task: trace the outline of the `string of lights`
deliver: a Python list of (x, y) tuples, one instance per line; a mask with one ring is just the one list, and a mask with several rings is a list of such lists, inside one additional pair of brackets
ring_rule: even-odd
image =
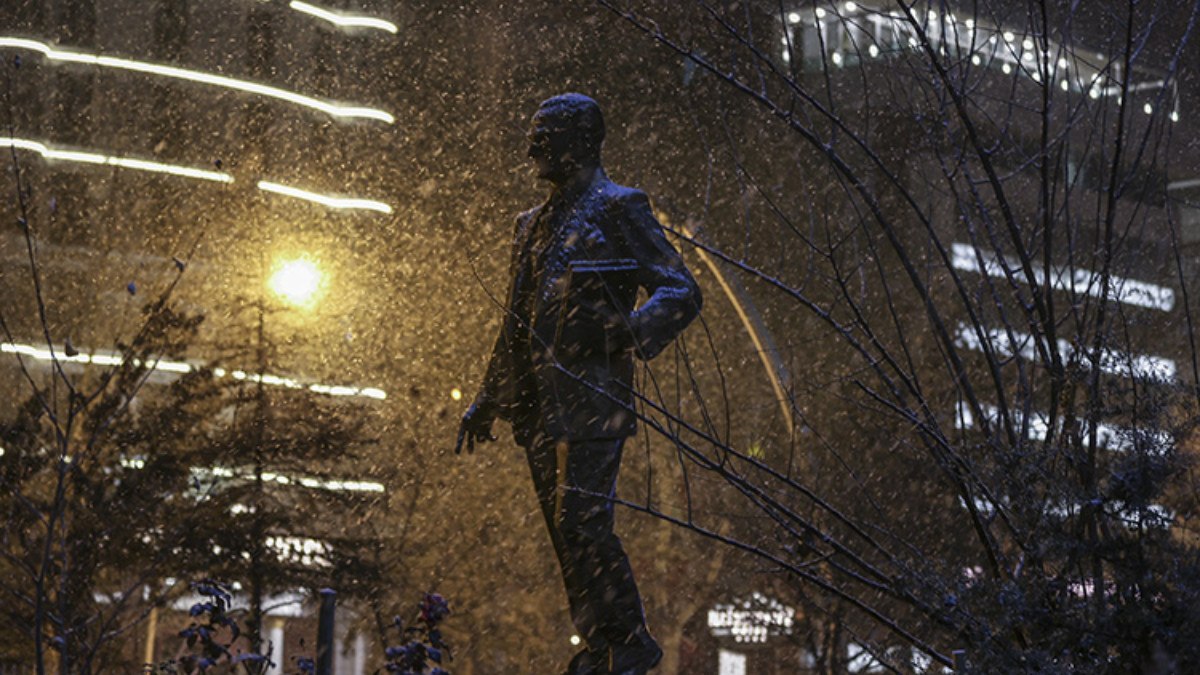
[[(1176, 123), (1180, 117), (1176, 82), (1164, 79), (1160, 74), (1132, 70), (1123, 82), (1103, 55), (1017, 33), (999, 26), (990, 26), (971, 18), (961, 20), (950, 12), (913, 10), (913, 18), (889, 8), (872, 7), (849, 1), (815, 8), (810, 12), (791, 11), (786, 15), (782, 60), (789, 61), (803, 39), (815, 40), (834, 67), (843, 67), (866, 56), (875, 59), (921, 48), (924, 40), (941, 55), (969, 56), (972, 66), (994, 68), (1007, 75), (1022, 74), (1037, 82), (1056, 82), (1063, 92), (1085, 92), (1091, 99), (1114, 98), (1121, 104), (1121, 94), (1169, 89), (1169, 120)], [(1141, 107), (1147, 115), (1154, 114), (1155, 108), (1149, 101)]]

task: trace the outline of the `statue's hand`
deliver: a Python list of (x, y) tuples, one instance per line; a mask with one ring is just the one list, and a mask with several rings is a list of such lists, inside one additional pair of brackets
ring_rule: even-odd
[(481, 393), (463, 415), (458, 432), (455, 453), (460, 455), (465, 439), (468, 452), (473, 454), (476, 441), (483, 443), (496, 440), (491, 430), (496, 414), (495, 406), (492, 401)]
[(635, 350), (637, 346), (637, 341), (632, 329), (632, 320), (626, 317), (618, 321), (615, 321), (606, 326), (606, 335), (609, 354), (617, 354)]

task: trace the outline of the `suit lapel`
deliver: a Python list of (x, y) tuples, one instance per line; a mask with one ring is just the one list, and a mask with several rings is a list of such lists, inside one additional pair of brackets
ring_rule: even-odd
[(517, 249), (522, 259), (529, 253), (529, 248), (531, 241), (531, 237), (535, 224), (545, 210), (545, 204), (534, 209), (522, 223), (518, 231), (517, 240)]

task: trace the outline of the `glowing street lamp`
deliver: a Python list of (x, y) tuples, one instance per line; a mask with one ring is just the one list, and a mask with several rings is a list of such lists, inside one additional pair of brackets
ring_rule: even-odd
[(308, 308), (312, 306), (322, 285), (324, 274), (314, 262), (307, 258), (298, 258), (278, 263), (268, 282), (270, 289), (287, 303), (300, 308)]

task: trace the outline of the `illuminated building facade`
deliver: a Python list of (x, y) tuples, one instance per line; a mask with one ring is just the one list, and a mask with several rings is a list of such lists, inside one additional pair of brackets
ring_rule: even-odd
[[(0, 50), (9, 84), (0, 148), (20, 166), (30, 224), (37, 229), (39, 270), (45, 279), (53, 342), (42, 340), (34, 300), (23, 284), (30, 276), (22, 232), (10, 225), (23, 217), (15, 199), (4, 199), (0, 288), (12, 337), (0, 339), (0, 381), (20, 391), (19, 357), (31, 371), (46, 373), (53, 358), (70, 374), (117, 365), (121, 357), (111, 342), (162, 286), (159, 282), (187, 266), (195, 283), (175, 296), (189, 309), (211, 315), (209, 339), (239, 331), (251, 342), (244, 316), (225, 314), (230, 303), (247, 308), (264, 301), (265, 252), (295, 229), (313, 235), (335, 228), (352, 237), (355, 228), (374, 227), (394, 212), (369, 153), (397, 124), (378, 91), (374, 63), (393, 52), (397, 31), (393, 3), (360, 4), (354, 12), (303, 2), (240, 0), (205, 3), (186, 0), (20, 0), (0, 4)], [(298, 376), (252, 357), (213, 372), (218, 377), (344, 399), (350, 405), (374, 405), (388, 394), (364, 372), (324, 372)], [(317, 635), (312, 601), (302, 597), (270, 597), (264, 635), (284, 651), (272, 673), (293, 669), (295, 655), (310, 655)], [(337, 479), (272, 472), (269, 482), (313, 490), (383, 492), (381, 483), (352, 475)], [(140, 649), (150, 661), (173, 655), (180, 617), (165, 613), (150, 622)], [(321, 541), (277, 535), (265, 544), (281, 556), (297, 555), (300, 563), (320, 566)], [(157, 361), (150, 383), (167, 382), (200, 366), (214, 351), (199, 344), (187, 360)], [(349, 652), (337, 651), (338, 672), (365, 673), (366, 643), (350, 639)], [(198, 467), (194, 470), (235, 480), (244, 467)], [(314, 333), (312, 327), (271, 317), (281, 337), (285, 329)], [(272, 291), (290, 302), (289, 291), (272, 280)], [(6, 171), (7, 194), (13, 194), (13, 171)], [(347, 609), (341, 618), (340, 637), (345, 638)]]
[[(1024, 111), (1037, 109), (1043, 90), (1055, 97), (1056, 111), (1086, 109), (1102, 120), (1053, 118), (1080, 138), (1075, 153), (1062, 156), (1058, 179), (1073, 191), (1074, 204), (1102, 204), (1109, 191), (1094, 143), (1112, 142), (1112, 136), (1085, 137), (1084, 128), (1104, 128), (1104, 111), (1124, 111), (1133, 129), (1154, 128), (1177, 142), (1163, 150), (1164, 163), (1136, 173), (1115, 201), (1123, 229), (1107, 298), (1126, 332), (1099, 352), (1098, 370), (1116, 388), (1163, 390), (1193, 382), (1186, 283), (1198, 277), (1200, 179), (1195, 178), (1200, 156), (1185, 141), (1196, 126), (1188, 103), (1197, 100), (1181, 81), (1149, 66), (1126, 69), (1120, 59), (1088, 49), (1090, 27), (1081, 24), (1070, 45), (1057, 44), (1021, 28), (1024, 9), (1013, 10), (1005, 21), (995, 2), (976, 14), (964, 3), (958, 16), (943, 3), (909, 7), (909, 3), (839, 2), (798, 3), (773, 11), (777, 28), (769, 48), (779, 70), (793, 76), (806, 90), (795, 98), (794, 111), (810, 129), (835, 128), (828, 138), (847, 156), (856, 158), (853, 132), (869, 127), (869, 150), (889, 159), (900, 156), (898, 175), (866, 175), (883, 186), (893, 179), (911, 188), (945, 247), (946, 262), (973, 292), (989, 280), (1000, 285), (1022, 264), (990, 243), (968, 237), (953, 197), (936, 189), (945, 168), (921, 131), (955, 117), (950, 98), (926, 100), (930, 108), (922, 111), (919, 100), (924, 90), (897, 106), (903, 113), (887, 109), (888, 95), (903, 99), (905, 68), (937, 80), (923, 50), (929, 48), (970, 92), (969, 108), (982, 118), (1006, 120), (1005, 136), (984, 138), (989, 147), (1037, 148), (1036, 120), (1025, 129), (1019, 121)], [(769, 640), (770, 646), (740, 644), (726, 629), (735, 623), (729, 611), (711, 613), (715, 642), (698, 646), (705, 669), (720, 650), (721, 674), (813, 672), (812, 651), (785, 637)], [(1098, 267), (1079, 263), (1102, 245), (1099, 237), (1080, 226), (1080, 238), (1056, 250), (1055, 258), (1032, 261), (1033, 275), (1059, 298), (1095, 302), (1103, 294)], [(1038, 340), (1019, 326), (985, 322), (979, 327), (964, 314), (952, 317), (951, 337), (965, 359), (981, 359), (985, 351), (1006, 364), (1039, 362)], [(1019, 224), (1035, 228), (1038, 203), (1037, 165), (1026, 154), (1013, 158), (998, 149), (996, 157)], [(1094, 430), (1099, 448), (1114, 454), (1171, 442), (1160, 432), (1145, 432), (1126, 410), (1114, 410)], [(884, 672), (886, 668), (846, 635), (840, 657), (848, 672)], [(1113, 503), (1109, 505), (1133, 526), (1168, 526), (1171, 511), (1156, 503), (1135, 513)], [(968, 408), (950, 406), (937, 413), (955, 432), (972, 433), (983, 426)], [(1056, 345), (1064, 359), (1091, 368), (1087, 346), (1059, 338)], [(1030, 441), (1045, 439), (1052, 422), (1034, 406), (1025, 426)], [(860, 87), (887, 79), (861, 75), (897, 72), (895, 91), (880, 92), (871, 103)], [(914, 221), (905, 243), (936, 256), (920, 223)], [(926, 279), (938, 292), (955, 293), (944, 273), (934, 272)], [(1050, 517), (1078, 514), (1077, 503), (1048, 507)], [(981, 411), (993, 422), (1000, 414), (997, 402), (985, 399)], [(1062, 218), (1086, 219), (1095, 215), (1082, 207)], [(920, 123), (903, 117), (914, 109), (929, 113)], [(914, 653), (910, 664), (920, 673), (929, 663)], [(874, 122), (856, 127), (854, 123), (868, 108)], [(871, 220), (848, 210), (830, 218)], [(923, 271), (940, 270), (943, 260), (935, 259)], [(848, 120), (844, 133), (837, 132), (837, 118)], [(974, 506), (986, 514), (989, 504), (980, 499)], [(1164, 68), (1173, 54), (1159, 53)], [(1006, 106), (1023, 110), (1006, 118)], [(828, 117), (810, 112), (823, 105)], [(907, 307), (913, 316), (924, 316), (919, 308)], [(760, 617), (760, 633), (770, 623)], [(775, 101), (787, 101), (787, 89)], [(1193, 56), (1185, 64), (1200, 66)], [(797, 626), (805, 619), (797, 609)]]

